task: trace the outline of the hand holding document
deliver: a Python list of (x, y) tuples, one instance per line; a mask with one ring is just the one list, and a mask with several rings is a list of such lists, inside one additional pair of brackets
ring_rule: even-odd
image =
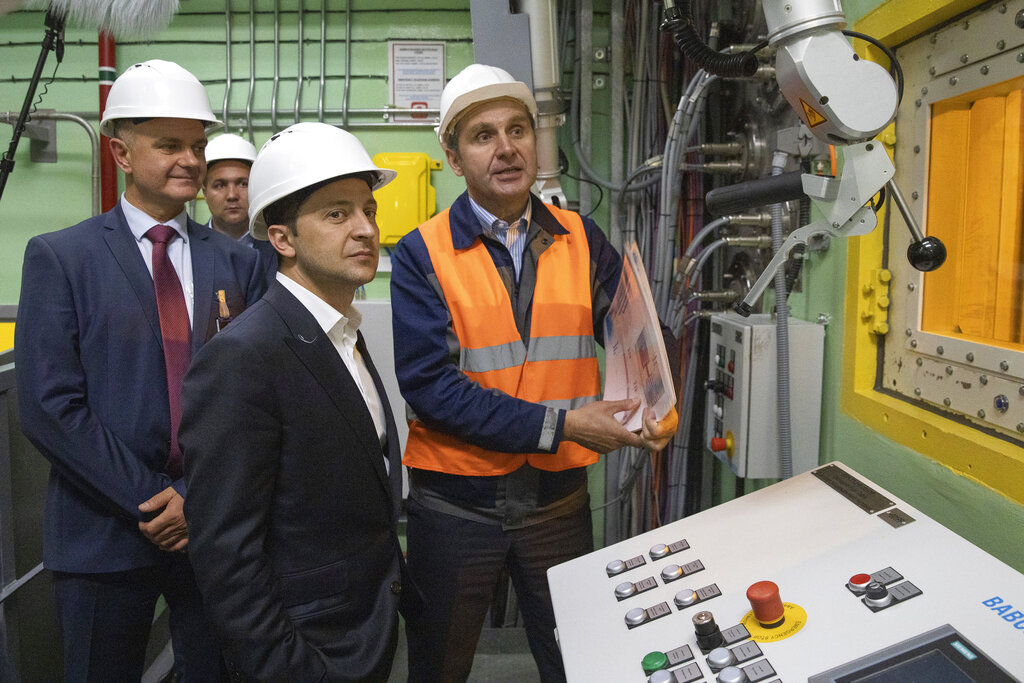
[(604, 334), (606, 355), (604, 400), (639, 399), (642, 405), (631, 414), (622, 413), (616, 416), (630, 432), (642, 429), (645, 408), (651, 408), (656, 420), (661, 420), (674, 406), (676, 401), (674, 386), (659, 320), (642, 260), (635, 242), (631, 242), (625, 250), (622, 272), (616, 293), (604, 322)]

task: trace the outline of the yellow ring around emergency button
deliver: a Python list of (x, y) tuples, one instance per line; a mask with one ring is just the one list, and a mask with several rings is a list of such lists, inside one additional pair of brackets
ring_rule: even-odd
[(761, 625), (754, 616), (752, 611), (747, 613), (741, 621), (751, 635), (752, 640), (763, 643), (781, 641), (799, 632), (807, 622), (807, 615), (805, 610), (800, 606), (790, 603), (783, 603), (785, 623), (775, 628), (766, 628)]

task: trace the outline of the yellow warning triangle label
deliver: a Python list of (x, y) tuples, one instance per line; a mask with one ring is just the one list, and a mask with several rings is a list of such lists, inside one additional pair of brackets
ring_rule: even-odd
[(813, 128), (827, 121), (825, 117), (805, 101), (802, 98), (800, 101), (809, 127)]

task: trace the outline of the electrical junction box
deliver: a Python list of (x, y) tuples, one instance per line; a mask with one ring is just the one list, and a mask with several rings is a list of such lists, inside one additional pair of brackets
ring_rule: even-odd
[[(739, 477), (758, 478), (782, 478), (781, 466), (779, 462), (776, 321), (769, 314), (757, 314), (744, 318), (732, 312), (711, 316), (710, 335), (710, 359), (706, 419), (706, 446)], [(790, 317), (788, 326), (790, 353), (790, 413), (793, 475), (805, 472), (818, 465), (824, 333), (824, 326)]]
[(428, 155), (421, 153), (378, 153), (373, 158), (373, 163), (379, 167), (397, 171), (397, 176), (391, 183), (373, 192), (378, 205), (377, 222), (380, 233), (380, 245), (387, 247), (394, 247), (402, 237), (435, 214), (435, 190), (430, 182), (430, 171), (442, 169), (442, 162), (429, 159)]

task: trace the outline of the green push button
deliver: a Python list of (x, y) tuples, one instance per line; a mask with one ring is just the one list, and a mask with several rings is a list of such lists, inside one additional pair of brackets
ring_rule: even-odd
[(644, 656), (641, 663), (645, 674), (649, 675), (668, 666), (668, 659), (665, 653), (658, 651), (653, 651)]

